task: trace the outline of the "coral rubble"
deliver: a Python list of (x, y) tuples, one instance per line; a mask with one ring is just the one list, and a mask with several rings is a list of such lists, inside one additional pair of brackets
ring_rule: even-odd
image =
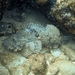
[(74, 14), (75, 10), (74, 9), (75, 5), (75, 1), (73, 0), (69, 1), (71, 0), (56, 0), (56, 2), (54, 6), (55, 7), (52, 7), (50, 11), (48, 16), (51, 16), (57, 20), (54, 20), (58, 23), (60, 23), (60, 26), (59, 27), (64, 30), (65, 30), (66, 33), (67, 31), (71, 33), (71, 34), (75, 34), (75, 29), (74, 31), (75, 27), (75, 24), (74, 26), (75, 22), (75, 19)]
[[(17, 1), (14, 3), (14, 7), (17, 7), (11, 10), (7, 10), (4, 14), (2, 19), (3, 23), (1, 25), (0, 33), (5, 34), (9, 33), (12, 35), (2, 36), (0, 38), (0, 75), (75, 75), (75, 40), (74, 38), (75, 36), (66, 34), (66, 32), (70, 32), (71, 34), (75, 34), (75, 25), (74, 27), (75, 21), (75, 15), (74, 17), (75, 8), (74, 10), (75, 5), (75, 1), (73, 0), (26, 0), (12, 0), (12, 2)], [(12, 32), (15, 28), (16, 32), (15, 34), (12, 34)], [(13, 23), (14, 27), (12, 25)], [(20, 4), (15, 4), (18, 3)], [(2, 11), (1, 14), (2, 16)], [(10, 25), (9, 23), (10, 21)], [(19, 3), (20, 2), (22, 3)]]

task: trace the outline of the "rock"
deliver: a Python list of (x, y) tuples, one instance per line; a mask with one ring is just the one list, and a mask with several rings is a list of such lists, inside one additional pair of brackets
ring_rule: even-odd
[(10, 75), (9, 70), (4, 66), (0, 63), (0, 75)]
[(58, 56), (62, 53), (60, 49), (58, 48), (56, 49), (52, 49), (50, 50), (51, 54), (55, 57), (60, 57)]
[[(57, 28), (60, 28), (55, 26), (59, 25), (58, 26), (60, 25), (61, 27), (66, 29), (69, 26), (66, 26), (70, 24), (74, 24), (74, 6), (75, 1), (73, 0), (47, 0), (28, 0), (16, 0), (19, 1), (15, 3), (26, 1), (24, 2), (27, 2), (23, 5), (24, 9), (22, 8), (25, 13), (25, 11), (29, 14), (24, 15), (23, 13), (22, 15), (22, 11), (20, 11), (16, 13), (13, 10), (10, 10), (14, 12), (14, 13), (10, 14), (13, 16), (11, 17), (9, 13), (10, 11), (8, 12), (9, 16), (8, 19), (4, 17), (4, 21), (8, 22), (9, 18), (11, 23), (16, 23), (16, 26), (20, 29), (18, 29), (16, 34), (13, 34), (9, 36), (4, 36), (0, 38), (0, 73), (6, 75), (6, 74), (9, 75), (75, 75), (75, 52), (74, 42), (73, 43), (69, 42), (69, 39), (71, 39), (71, 38), (67, 36), (66, 39), (63, 34), (60, 33), (59, 29)], [(44, 12), (43, 14), (47, 14), (46, 15), (46, 17), (39, 13), (37, 16), (37, 14), (40, 9), (41, 7), (41, 10), (40, 12), (42, 13), (41, 11), (45, 11)], [(52, 21), (53, 24), (47, 22), (46, 23), (46, 18), (47, 17), (51, 19), (50, 22)], [(65, 39), (67, 43), (67, 41), (70, 43), (67, 47), (66, 43), (64, 44)], [(61, 41), (61, 37), (62, 37), (63, 45), (62, 44), (60, 41)], [(23, 15), (25, 19), (21, 19), (21, 18)], [(22, 24), (22, 27), (19, 28), (19, 24), (20, 22), (20, 27)], [(38, 1), (40, 2), (38, 4), (36, 1)], [(22, 7), (20, 6), (20, 4), (16, 6)], [(32, 10), (32, 9), (36, 9), (36, 13), (35, 10)], [(42, 3), (39, 1), (44, 1)], [(8, 16), (6, 12), (6, 17)], [(2, 44), (1, 46), (1, 42), (3, 40)], [(44, 17), (45, 19), (43, 20), (42, 20)], [(25, 5), (26, 7), (26, 8), (24, 7)], [(60, 35), (63, 35), (63, 38), (62, 36)], [(25, 15), (30, 15), (28, 16)], [(34, 3), (35, 1), (36, 3)], [(26, 26), (27, 24), (27, 28)], [(73, 29), (72, 27), (71, 29)], [(55, 6), (52, 6), (53, 5)], [(16, 21), (13, 21), (14, 20)], [(42, 21), (42, 24), (41, 22)]]
[[(65, 59), (60, 59), (56, 60), (53, 56), (53, 59), (52, 56), (50, 54), (46, 54), (45, 56), (46, 66), (46, 70), (45, 75), (56, 75), (54, 74), (61, 75), (67, 75), (65, 74), (70, 75), (74, 75), (75, 73), (74, 68), (75, 70), (75, 63), (72, 62)], [(54, 58), (55, 60), (52, 62), (52, 61)], [(59, 55), (59, 57), (60, 57), (60, 56)]]
[(57, 74), (58, 70), (59, 72), (58, 68), (52, 65), (53, 66), (47, 66), (46, 74), (44, 75), (53, 75)]
[(69, 60), (69, 57), (62, 52), (62, 54), (55, 60)]
[(35, 75), (32, 71), (27, 75)]
[[(71, 34), (75, 34), (75, 29), (74, 31), (75, 27), (74, 25), (75, 23), (75, 19), (74, 15), (75, 9), (74, 10), (75, 6), (75, 1), (73, 0), (69, 1), (71, 0), (65, 0), (67, 1), (63, 0), (56, 0), (56, 2), (54, 6), (53, 8), (52, 6), (50, 13), (49, 11), (49, 16), (47, 17), (52, 16), (57, 24), (61, 24), (59, 25), (59, 29), (60, 27), (64, 32), (70, 32)], [(64, 30), (65, 30), (66, 31), (64, 31)]]
[[(56, 61), (53, 65), (57, 67), (57, 69), (58, 67), (60, 71), (56, 74), (60, 75), (74, 75), (75, 73), (74, 68), (75, 70), (75, 64), (72, 63), (72, 62), (64, 60), (60, 60), (62, 61)], [(62, 64), (62, 65), (61, 66), (61, 64)]]
[(32, 54), (32, 55), (28, 57), (29, 61), (31, 64), (31, 70), (29, 74), (36, 75), (36, 74), (43, 75), (45, 74), (45, 67), (44, 69), (45, 65), (44, 55), (42, 54)]
[[(29, 65), (28, 60), (21, 55), (19, 54), (11, 53), (10, 52), (0, 53), (0, 61), (2, 63), (2, 65), (4, 65), (5, 67), (7, 67), (8, 70), (9, 70), (10, 73), (10, 75), (24, 75), (25, 74), (25, 75), (28, 75), (28, 72), (29, 72), (29, 67), (31, 66)], [(6, 73), (8, 73), (6, 72)], [(7, 74), (7, 75), (9, 75)], [(6, 75), (6, 74), (5, 74)]]
[(44, 54), (46, 63), (47, 66), (51, 64), (55, 61), (55, 57), (53, 56), (49, 53), (46, 53)]
[(67, 45), (63, 45), (62, 44), (61, 49), (64, 53), (64, 55), (65, 53), (67, 57), (68, 56), (73, 62), (75, 59), (75, 51), (72, 49)]
[(35, 2), (39, 4), (43, 4), (47, 2), (49, 0), (35, 0)]

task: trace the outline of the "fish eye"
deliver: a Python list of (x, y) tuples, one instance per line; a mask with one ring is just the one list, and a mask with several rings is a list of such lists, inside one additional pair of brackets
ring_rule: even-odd
[(9, 25), (8, 24), (8, 28), (11, 28), (13, 26)]
[(39, 37), (39, 34), (36, 33), (35, 36), (38, 37)]

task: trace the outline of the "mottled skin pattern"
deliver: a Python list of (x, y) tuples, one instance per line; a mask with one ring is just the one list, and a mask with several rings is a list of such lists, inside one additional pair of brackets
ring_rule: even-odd
[[(30, 46), (30, 50), (33, 50), (31, 51), (38, 49), (40, 50), (41, 46), (42, 43), (42, 47), (51, 48), (58, 48), (60, 44), (61, 37), (60, 36), (60, 31), (58, 30), (59, 29), (52, 25), (47, 25), (46, 28), (41, 25), (37, 24), (36, 25), (33, 23), (31, 24), (29, 24), (25, 29), (21, 31), (16, 33), (17, 34), (13, 34), (2, 41), (2, 45), (8, 50), (13, 51), (22, 51), (22, 50), (27, 48), (27, 51)], [(35, 35), (39, 34), (38, 35), (38, 36)]]
[(5, 35), (7, 35), (15, 33), (16, 31), (14, 27), (11, 23), (1, 22), (0, 23), (0, 36)]

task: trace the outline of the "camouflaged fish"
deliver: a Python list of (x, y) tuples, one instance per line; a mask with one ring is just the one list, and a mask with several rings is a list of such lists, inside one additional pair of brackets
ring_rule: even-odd
[(0, 36), (13, 34), (14, 33), (16, 32), (15, 27), (14, 28), (13, 24), (4, 22), (0, 22)]

